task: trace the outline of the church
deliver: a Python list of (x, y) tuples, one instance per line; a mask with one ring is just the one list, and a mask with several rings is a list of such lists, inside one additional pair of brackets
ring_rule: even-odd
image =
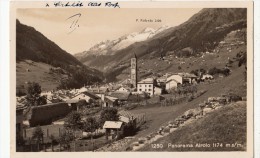
[(153, 78), (148, 78), (141, 81), (137, 82), (138, 73), (137, 66), (137, 57), (135, 53), (134, 52), (134, 56), (131, 59), (131, 67), (130, 78), (131, 84), (135, 90), (136, 92), (141, 93), (145, 92), (146, 93), (150, 95), (150, 96), (155, 95), (160, 95), (162, 92), (162, 88), (161, 88), (157, 86), (156, 87), (156, 83)]
[(137, 87), (137, 57), (135, 53), (134, 54), (134, 55), (131, 59), (131, 70), (130, 77), (131, 83), (134, 89), (138, 88)]

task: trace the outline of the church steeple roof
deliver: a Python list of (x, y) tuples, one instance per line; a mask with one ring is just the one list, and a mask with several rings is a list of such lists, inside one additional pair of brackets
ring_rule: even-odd
[(134, 51), (132, 59), (133, 58), (137, 58), (136, 54), (135, 53)]

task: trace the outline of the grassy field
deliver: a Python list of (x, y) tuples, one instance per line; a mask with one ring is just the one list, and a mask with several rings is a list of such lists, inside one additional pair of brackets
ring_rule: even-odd
[[(237, 103), (233, 103), (215, 111), (207, 115), (203, 118), (196, 121), (192, 124), (185, 126), (181, 127), (171, 134), (156, 141), (152, 144), (163, 144), (163, 148), (153, 148), (150, 144), (139, 150), (142, 151), (245, 151), (246, 147), (246, 102), (239, 102)], [(207, 144), (207, 148), (206, 146), (196, 146), (196, 144)], [(186, 144), (192, 144), (193, 146), (187, 147), (188, 145)], [(186, 147), (180, 147), (180, 145), (187, 145)], [(213, 143), (215, 145), (213, 148)]]
[[(139, 79), (140, 79), (147, 75), (155, 73), (163, 74), (171, 72), (173, 73), (180, 72), (190, 72), (194, 70), (202, 68), (206, 70), (210, 70), (209, 69), (214, 67), (219, 68), (224, 68), (228, 61), (228, 57), (230, 60), (234, 60), (233, 58), (237, 56), (235, 55), (241, 51), (246, 51), (246, 47), (245, 44), (237, 46), (233, 46), (231, 52), (230, 52), (226, 49), (231, 48), (231, 46), (218, 47), (219, 52), (217, 53), (210, 54), (206, 54), (202, 57), (179, 58), (175, 58), (175, 56), (173, 55), (167, 55), (165, 56), (165, 60), (161, 60), (158, 58), (151, 58), (139, 59), (138, 62), (138, 75)], [(117, 78), (122, 80), (131, 77), (129, 76), (130, 68), (128, 68), (124, 70), (122, 74), (118, 75)], [(237, 38), (232, 34), (228, 34), (224, 41), (231, 43), (237, 40), (242, 40), (238, 38)], [(179, 65), (180, 67), (182, 69), (179, 69)]]
[[(47, 132), (49, 136), (53, 135), (56, 138), (58, 138), (60, 134), (59, 133), (59, 129), (61, 133), (64, 129), (63, 125), (47, 125), (45, 126), (41, 126), (42, 129), (44, 133), (44, 138), (47, 138)], [(33, 133), (33, 132), (36, 127), (31, 127), (33, 128), (29, 128), (25, 129), (26, 133), (26, 138), (25, 135), (25, 131), (24, 134), (24, 138), (28, 139), (32, 137)], [(48, 129), (48, 133), (47, 131)]]
[(36, 82), (40, 84), (43, 91), (47, 90), (51, 90), (56, 88), (59, 84), (59, 80), (68, 76), (55, 73), (50, 74), (49, 71), (50, 68), (54, 68), (53, 67), (47, 64), (29, 61), (30, 60), (26, 60), (18, 63), (16, 63), (16, 79), (17, 83), (16, 87), (19, 87), (19, 89), (24, 89), (23, 86), (26, 87), (27, 84), (25, 83), (32, 82)]
[[(198, 86), (198, 90), (207, 90), (207, 92), (201, 96), (195, 99), (190, 102), (185, 102), (176, 105), (163, 107), (158, 104), (158, 106), (154, 106), (150, 107), (149, 106), (132, 109), (131, 112), (136, 114), (145, 113), (146, 115), (146, 120), (147, 122), (143, 125), (141, 129), (128, 144), (124, 147), (122, 147), (122, 151), (124, 151), (128, 145), (129, 145), (133, 142), (138, 140), (138, 138), (143, 137), (145, 137), (151, 133), (159, 129), (160, 126), (164, 126), (169, 122), (167, 121), (173, 120), (175, 119), (186, 111), (190, 109), (198, 107), (200, 103), (207, 101), (208, 97), (216, 97), (231, 90), (235, 91), (235, 93), (240, 93), (242, 94), (239, 95), (246, 95), (245, 90), (243, 77), (243, 73), (244, 67), (239, 67), (241, 68), (237, 68), (233, 69), (232, 73), (230, 76), (223, 78), (218, 78), (215, 82), (209, 83), (199, 84)], [(241, 93), (241, 91), (245, 92)]]
[[(51, 125), (41, 126), (42, 129), (44, 134), (44, 140), (45, 142), (49, 142), (50, 141), (50, 137), (51, 135), (54, 136), (55, 139), (58, 139), (62, 133), (63, 131), (64, 133), (64, 126), (59, 124), (55, 124)], [(33, 134), (33, 132), (36, 127), (31, 127), (33, 128), (29, 128), (25, 129), (24, 134), (24, 139), (27, 140), (31, 139)], [(80, 137), (82, 136), (82, 132), (80, 131), (76, 131), (76, 136)]]

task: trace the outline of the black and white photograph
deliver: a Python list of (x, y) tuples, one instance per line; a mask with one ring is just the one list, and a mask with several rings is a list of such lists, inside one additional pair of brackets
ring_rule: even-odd
[(223, 152), (252, 153), (253, 117), (253, 83), (252, 16), (251, 3), (236, 7), (208, 7), (204, 5), (173, 7), (125, 7), (125, 3), (115, 2), (42, 2), (40, 7), (16, 7), (13, 20), (14, 34), (13, 46), (14, 88), (12, 95), (14, 124), (11, 125), (15, 132), (13, 147), (16, 153), (29, 152), (171, 152)]

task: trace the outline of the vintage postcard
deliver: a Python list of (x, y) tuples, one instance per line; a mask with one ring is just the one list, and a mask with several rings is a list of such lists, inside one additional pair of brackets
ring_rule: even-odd
[(210, 157), (215, 156), (248, 158), (253, 156), (253, 3), (249, 1), (245, 2), (216, 2), (211, 1), (197, 2), (156, 2), (148, 1), (144, 2), (88, 1), (12, 1), (10, 3), (11, 73), (11, 157), (71, 157), (93, 156), (121, 157), (124, 153), (126, 157), (139, 156), (159, 156), (172, 157), (181, 156), (186, 157), (195, 156)]

